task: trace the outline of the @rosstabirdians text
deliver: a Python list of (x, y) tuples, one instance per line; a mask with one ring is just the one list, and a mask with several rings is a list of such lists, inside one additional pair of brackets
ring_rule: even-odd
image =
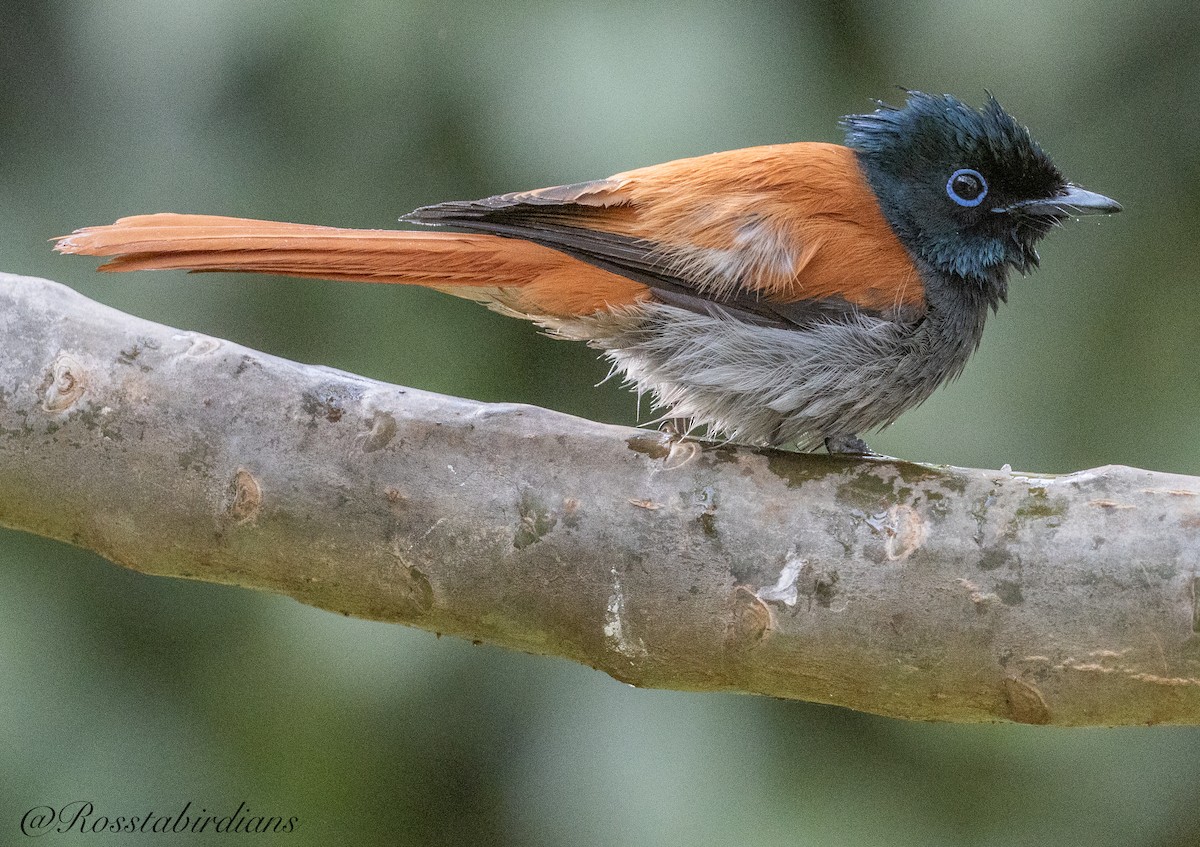
[(40, 804), (29, 809), (21, 816), (20, 829), (25, 836), (35, 837), (53, 833), (131, 834), (136, 833), (201, 833), (246, 834), (289, 833), (298, 829), (299, 817), (268, 814), (252, 809), (244, 800), (230, 813), (226, 810), (210, 810), (187, 801), (178, 811), (164, 813), (151, 809), (138, 813), (127, 814), (120, 810), (103, 809), (90, 800), (77, 800), (57, 806)]

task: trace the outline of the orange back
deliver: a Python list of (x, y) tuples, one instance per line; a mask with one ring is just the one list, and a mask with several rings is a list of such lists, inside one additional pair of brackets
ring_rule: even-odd
[[(868, 309), (923, 306), (923, 285), (910, 255), (891, 230), (850, 148), (826, 143), (795, 143), (734, 150), (630, 171), (613, 177), (637, 215), (613, 219), (622, 233), (655, 241), (684, 260), (697, 249), (723, 251), (740, 241), (765, 243), (753, 287), (772, 300), (789, 301), (838, 297)], [(790, 252), (790, 261), (770, 261), (771, 244)]]

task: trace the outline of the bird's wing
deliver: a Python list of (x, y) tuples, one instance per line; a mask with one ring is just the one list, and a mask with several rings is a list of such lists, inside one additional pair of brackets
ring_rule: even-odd
[(658, 300), (697, 311), (727, 310), (744, 319), (772, 325), (803, 326), (815, 320), (863, 312), (892, 316), (924, 311), (923, 288), (910, 258), (886, 225), (849, 149), (826, 144), (792, 144), (748, 149), (683, 160), (624, 173), (602, 180), (422, 207), (403, 220), (518, 238), (558, 250), (592, 265), (646, 285)]

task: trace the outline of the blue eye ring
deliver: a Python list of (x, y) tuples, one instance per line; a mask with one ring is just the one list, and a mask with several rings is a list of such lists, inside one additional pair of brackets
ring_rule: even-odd
[[(981, 173), (971, 168), (961, 168), (951, 174), (946, 184), (947, 195), (957, 204), (964, 207), (974, 207), (980, 205), (988, 194), (988, 183)], [(978, 193), (974, 196), (965, 196), (959, 193), (964, 187), (968, 190), (978, 186)], [(957, 188), (954, 184), (962, 178), (967, 176), (970, 180), (963, 180)], [(971, 186), (971, 182), (976, 182), (975, 186)]]

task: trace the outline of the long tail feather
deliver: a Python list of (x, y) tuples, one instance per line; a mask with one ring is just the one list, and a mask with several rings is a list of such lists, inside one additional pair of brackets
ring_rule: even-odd
[(112, 272), (158, 269), (183, 269), (191, 271), (238, 271), (354, 281), (427, 285), (507, 286), (524, 284), (550, 263), (561, 263), (560, 255), (536, 245), (487, 235), (412, 231), (360, 230), (213, 216), (163, 213), (122, 218), (111, 225), (85, 228), (56, 240), (55, 249), (62, 253), (114, 257), (99, 269)]
[(585, 264), (552, 249), (523, 240), (478, 233), (466, 233), (348, 229), (204, 215), (162, 213), (123, 218), (110, 225), (84, 228), (55, 240), (55, 249), (61, 253), (111, 257), (99, 270), (114, 272), (160, 269), (181, 269), (194, 272), (233, 271), (350, 281), (422, 285), (469, 298), (533, 318), (541, 315), (572, 316), (634, 302), (647, 296), (645, 286)]

